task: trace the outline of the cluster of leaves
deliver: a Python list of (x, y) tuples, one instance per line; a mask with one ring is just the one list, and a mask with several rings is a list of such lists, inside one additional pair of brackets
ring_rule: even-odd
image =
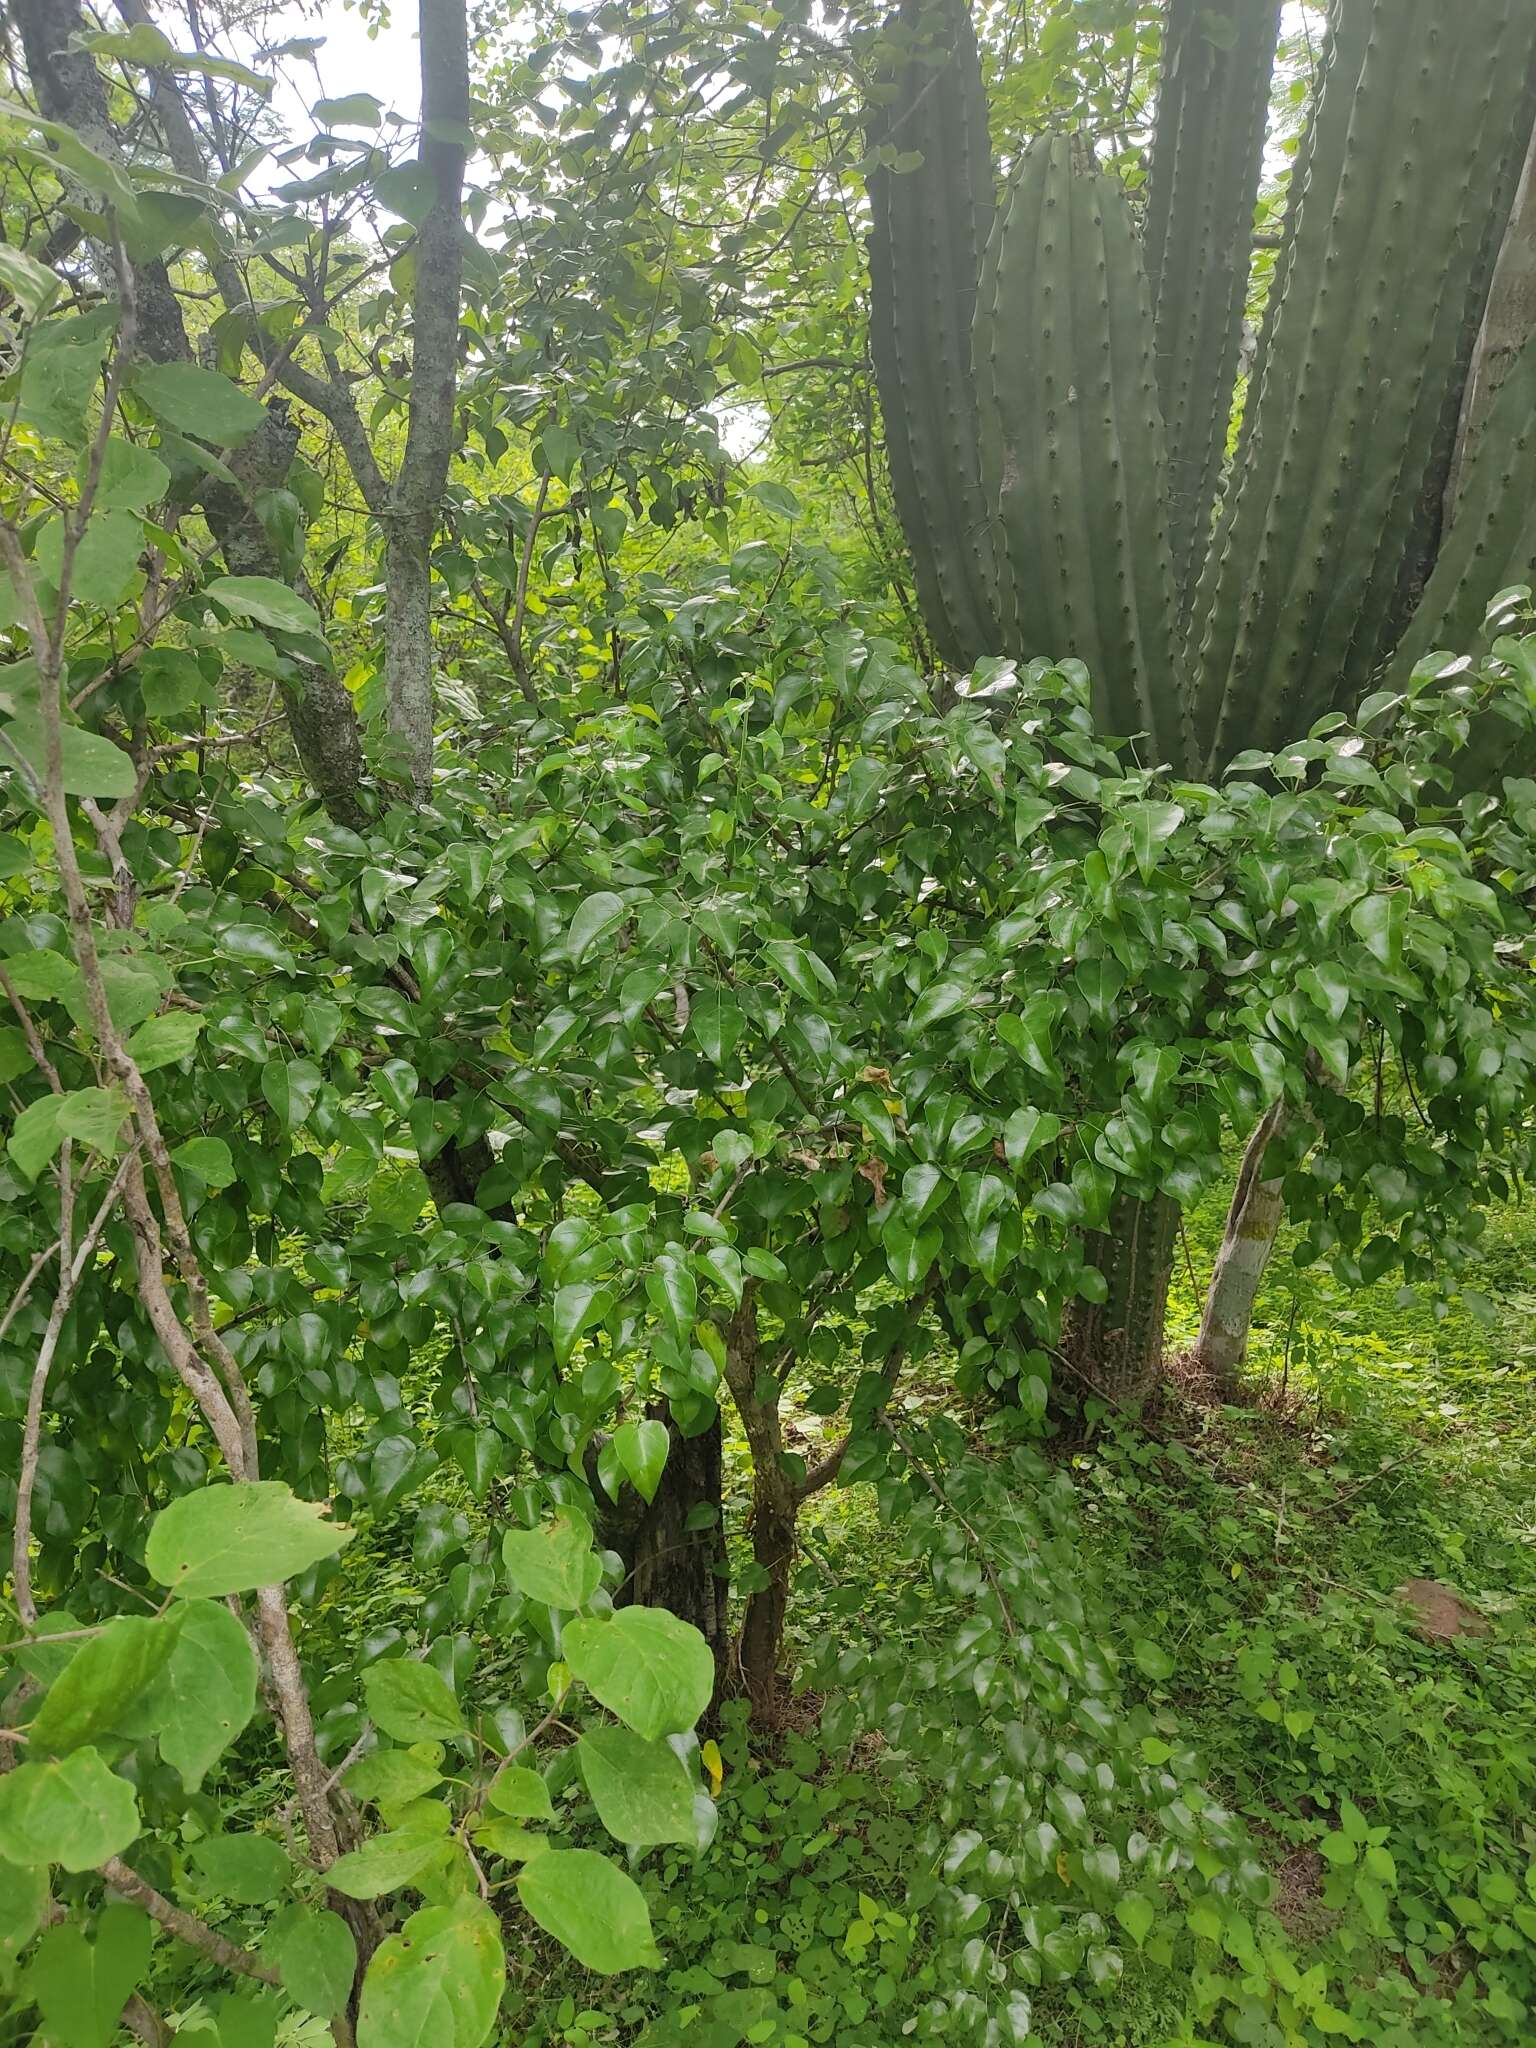
[[(138, 1574), (166, 1593), (149, 1617), (118, 1616), (92, 1628), (55, 1609), (37, 1631), (5, 1646), (13, 1678), (3, 1705), (26, 1756), (0, 1780), (0, 1964), (16, 2002), (34, 2006), (62, 2044), (96, 2039), (134, 1994), (149, 1969), (153, 1920), (185, 1936), (188, 1923), (148, 1879), (222, 1923), (194, 1943), (263, 1990), (230, 1995), (219, 2023), (226, 2039), (247, 2003), (271, 2026), (288, 2005), (327, 2020), (349, 2010), (359, 1958), (354, 1929), (335, 1906), (413, 1893), (421, 1900), (397, 1932), (372, 1945), (361, 1986), (357, 2039), (367, 2048), (398, 2048), (423, 2034), (474, 2048), (493, 2031), (506, 1977), (501, 1924), (491, 1898), (509, 1889), (531, 1920), (593, 1972), (630, 1970), (658, 1960), (645, 1895), (608, 1856), (551, 1842), (560, 1792), (580, 1783), (607, 1832), (634, 1855), (665, 1841), (702, 1849), (715, 1829), (693, 1729), (714, 1691), (714, 1659), (698, 1633), (661, 1609), (612, 1608), (587, 1522), (574, 1510), (504, 1537), (498, 1631), (538, 1622), (559, 1653), (545, 1669), (551, 1708), (531, 1732), (511, 1700), (486, 1700), (472, 1715), (435, 1665), (400, 1655), (372, 1661), (361, 1678), (369, 1746), (344, 1772), (351, 1798), (376, 1809), (381, 1830), (364, 1833), (317, 1879), (273, 1833), (232, 1831), (203, 1783), (255, 1712), (258, 1665), (235, 1601), (303, 1573), (341, 1549), (349, 1534), (278, 1481), (185, 1492), (150, 1522)], [(151, 1917), (107, 1906), (88, 1946), (79, 1909), (44, 1934), (17, 1975), (17, 1961), (51, 1916), (50, 1874), (100, 1873)], [(616, 1719), (582, 1715), (576, 1685)]]

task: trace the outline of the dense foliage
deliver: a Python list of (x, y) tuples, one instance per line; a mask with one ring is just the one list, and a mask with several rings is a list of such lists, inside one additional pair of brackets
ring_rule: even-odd
[[(420, 127), (360, 94), (314, 102), (312, 134), (276, 134), (270, 70), (312, 54), (228, 22), (16, 0), (4, 181), (0, 665), (0, 1502), (8, 1533), (0, 1712), (0, 2039), (403, 2046), (424, 2041), (1007, 2042), (1081, 2034), (1142, 2040), (1505, 2039), (1526, 2013), (1504, 1788), (1487, 1802), (1502, 1861), (1476, 1918), (1427, 1879), (1403, 1906), (1371, 1786), (1328, 1795), (1329, 1902), (1357, 1931), (1316, 1956), (1277, 1904), (1263, 1793), (1174, 1680), (1165, 1589), (1130, 1626), (1106, 1573), (1141, 1501), (1178, 1553), (1214, 1485), (1185, 1450), (1137, 1437), (1125, 1360), (1159, 1341), (1170, 1274), (1249, 1137), (1289, 1224), (1293, 1287), (1394, 1288), (1420, 1314), (1496, 1313), (1476, 1283), (1487, 1216), (1522, 1188), (1536, 1075), (1536, 785), (1488, 773), (1490, 731), (1523, 759), (1536, 715), (1529, 590), (1508, 589), (1462, 651), (1425, 647), (1362, 699), (1202, 780), (1096, 718), (1087, 642), (938, 662), (908, 585), (870, 378), (864, 182), (919, 174), (870, 120), (911, 22), (734, 5), (634, 21), (422, 6)], [(1149, 129), (1129, 108), (1170, 60), (1162, 8), (981, 14), (991, 133), (1006, 162), (1044, 126), (1067, 123), (1139, 206)], [(1293, 1744), (1316, 1722), (1269, 1616), (1234, 1668)], [(1441, 1997), (1427, 1987), (1460, 1941), (1492, 1958)], [(1025, 152), (1025, 176), (1070, 174), (1066, 145)], [(1157, 1985), (1145, 2013), (1115, 2018), (1129, 1979)], [(766, 456), (729, 453), (744, 416), (763, 426)], [(1275, 77), (1309, 87), (1288, 30)]]

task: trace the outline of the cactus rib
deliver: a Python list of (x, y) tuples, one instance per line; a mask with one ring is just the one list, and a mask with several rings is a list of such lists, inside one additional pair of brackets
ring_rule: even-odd
[(920, 167), (899, 173), (883, 166), (870, 174), (871, 345), (897, 508), (913, 560), (921, 605), (942, 658), (961, 667), (996, 649), (993, 583), (969, 345), (979, 269), (993, 206), (986, 105), (977, 46), (966, 0), (943, 0), (937, 34), (925, 38), (920, 0), (905, 0), (894, 23), (911, 51), (889, 82), (892, 101), (871, 124), (871, 140), (922, 155)]
[(1335, 45), (1321, 87), (1303, 185), (1287, 223), (1283, 284), (1271, 302), (1263, 371), (1232, 502), (1218, 537), (1219, 559), (1204, 583), (1196, 723), (1216, 762), (1241, 744), (1275, 745), (1362, 691), (1379, 659), (1398, 598), (1403, 554), (1441, 459), (1448, 461), (1445, 394), (1466, 362), (1467, 315), (1488, 237), (1468, 232), (1468, 219), (1486, 216), (1489, 162), (1501, 176), (1536, 47), (1536, 13), (1522, 0), (1470, 0), (1452, 30), (1439, 0), (1334, 0)]
[(1168, 440), (1170, 540), (1181, 607), (1189, 607), (1206, 549), (1224, 459), (1252, 254), (1252, 237), (1280, 15), (1279, 0), (1169, 0), (1143, 235), (1153, 305), (1157, 371)]
[(1146, 284), (1127, 204), (1115, 180), (1074, 172), (1068, 139), (1051, 136), (1027, 150), (988, 248), (976, 326), (976, 365), (988, 501), (996, 506), (996, 547), (1006, 570), (998, 584), (1010, 601), (1000, 620), (1005, 647), (1020, 656), (1076, 657), (1089, 668), (1100, 727), (1113, 733), (1149, 735), (1155, 759), (1184, 761), (1184, 740), (1174, 662), (1172, 572), (1164, 514), (1167, 459), (1152, 362), (1152, 324)]

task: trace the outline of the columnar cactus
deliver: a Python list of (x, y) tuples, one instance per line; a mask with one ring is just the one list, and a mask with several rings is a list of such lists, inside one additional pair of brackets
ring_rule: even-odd
[[(1226, 463), (1280, 0), (1167, 0), (1160, 101), (1140, 238), (1125, 197), (1067, 137), (1032, 142), (994, 210), (983, 81), (967, 0), (903, 0), (888, 29), (899, 60), (880, 91), (871, 130), (891, 159), (872, 181), (872, 347), (900, 514), (937, 647), (956, 666), (988, 653), (1081, 658), (1092, 677), (1099, 726), (1189, 773), (1217, 772), (1243, 748), (1275, 749), (1435, 646), (1473, 632), (1492, 596), (1536, 569), (1536, 341), (1510, 375), (1459, 476), (1454, 525), (1445, 512), (1468, 373), (1493, 267), (1536, 120), (1536, 4), (1531, 0), (1331, 0), (1328, 52), (1290, 189), (1283, 237), (1242, 405), (1236, 456)], [(1110, 1235), (1094, 1247), (1108, 1303), (1062, 1341), (1134, 1397), (1155, 1374), (1177, 1208), (1164, 1192), (1125, 1190)], [(1478, 735), (1467, 760), (1496, 774), (1498, 737)]]
[[(1027, 148), (1000, 207), (991, 210), (983, 86), (967, 0), (905, 0), (892, 26), (903, 49), (874, 130), (922, 162), (874, 179), (873, 351), (901, 514), (939, 651), (956, 663), (986, 652), (1080, 657), (1090, 669), (1105, 730), (1147, 735), (1156, 754), (1189, 770), (1217, 769), (1241, 747), (1281, 745), (1325, 711), (1357, 702), (1407, 633), (1427, 581), (1426, 615), (1457, 619), (1530, 567), (1530, 532), (1498, 433), (1482, 436), (1463, 494), (1483, 540), (1455, 547), (1455, 606), (1434, 566), (1468, 360), (1536, 109), (1536, 6), (1509, 0), (1333, 0), (1328, 53), (1300, 156), (1230, 473), (1216, 503), (1230, 423), (1279, 0), (1168, 0), (1162, 93), (1139, 243), (1125, 198), (1053, 136)], [(971, 261), (989, 221), (977, 295)]]
[(998, 581), (997, 619), (1009, 646), (1069, 649), (1102, 682), (1104, 719), (1113, 733), (1147, 733), (1165, 757), (1184, 746), (1176, 725), (1179, 701), (1174, 658), (1174, 588), (1165, 524), (1166, 441), (1154, 374), (1152, 317), (1131, 211), (1116, 180), (1075, 171), (1067, 137), (1050, 137), (1029, 150), (988, 246), (973, 333), (985, 503), (993, 508), (1000, 553), (1016, 572)]
[(976, 393), (970, 366), (970, 338), (982, 256), (992, 224), (994, 200), (985, 93), (969, 6), (946, 11), (942, 36), (926, 32), (921, 0), (905, 0), (892, 25), (904, 55), (871, 115), (871, 142), (895, 159), (921, 158), (921, 176), (881, 166), (870, 177), (872, 268), (871, 345), (882, 395), (889, 466), (925, 619), (941, 658), (963, 668), (994, 647), (992, 534), (981, 490)]

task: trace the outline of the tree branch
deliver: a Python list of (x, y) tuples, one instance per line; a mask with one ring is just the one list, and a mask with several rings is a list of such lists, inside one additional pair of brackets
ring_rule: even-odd
[(277, 1987), (283, 1982), (278, 1971), (163, 1896), (117, 1857), (110, 1857), (99, 1867), (102, 1876), (118, 1891), (138, 1905), (161, 1926), (232, 1973)]

